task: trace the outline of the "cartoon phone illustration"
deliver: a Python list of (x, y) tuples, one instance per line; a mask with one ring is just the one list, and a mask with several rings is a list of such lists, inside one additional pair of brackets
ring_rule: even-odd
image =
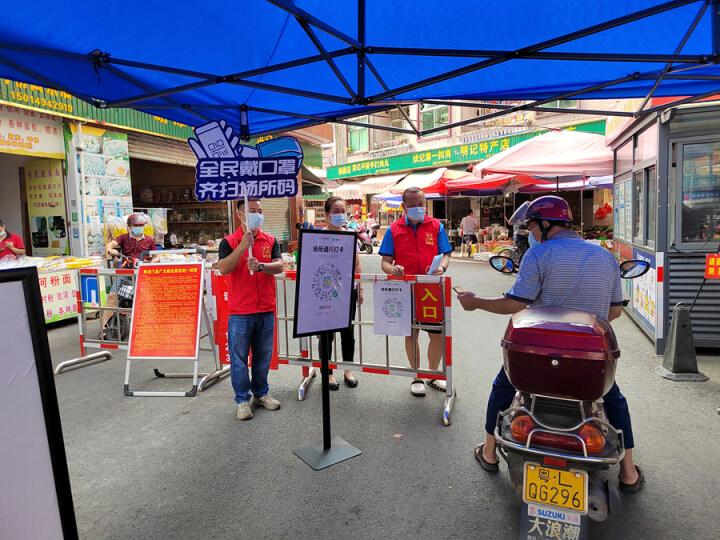
[(218, 122), (211, 122), (200, 127), (195, 130), (195, 134), (199, 142), (202, 149), (209, 158), (230, 158), (235, 157), (235, 153), (232, 147), (231, 141), (227, 137), (225, 131)]

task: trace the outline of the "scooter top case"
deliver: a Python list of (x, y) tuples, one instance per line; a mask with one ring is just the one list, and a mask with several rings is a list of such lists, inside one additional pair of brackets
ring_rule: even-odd
[(504, 366), (511, 383), (521, 392), (578, 400), (597, 400), (610, 390), (614, 380), (617, 359), (620, 353), (614, 333), (609, 323), (592, 314), (574, 309), (550, 307), (529, 307), (513, 315), (506, 331), (502, 344), (504, 351)]

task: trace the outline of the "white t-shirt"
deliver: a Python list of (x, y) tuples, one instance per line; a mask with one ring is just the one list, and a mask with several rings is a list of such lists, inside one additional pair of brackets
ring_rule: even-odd
[(462, 219), (460, 227), (462, 230), (464, 235), (473, 235), (477, 232), (478, 226), (477, 220), (473, 216), (469, 215)]

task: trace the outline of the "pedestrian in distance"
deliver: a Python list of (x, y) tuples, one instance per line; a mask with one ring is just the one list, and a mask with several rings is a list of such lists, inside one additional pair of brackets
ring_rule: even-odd
[[(228, 298), (229, 302), (228, 343), (231, 361), (231, 382), (235, 395), (236, 415), (239, 420), (250, 420), (253, 416), (253, 408), (260, 407), (270, 410), (278, 410), (282, 404), (269, 394), (268, 376), (274, 345), (275, 305), (276, 301), (275, 276), (284, 270), (279, 244), (272, 235), (262, 230), (264, 218), (261, 200), (249, 199), (246, 209), (244, 200), (237, 201), (236, 215), (241, 227), (236, 231), (223, 239), (220, 244), (218, 268), (221, 274), (228, 275)], [(248, 368), (248, 358), (252, 351), (252, 367)]]
[[(382, 270), (387, 274), (399, 277), (406, 275), (427, 275), (435, 256), (442, 255), (442, 259), (438, 268), (432, 273), (439, 276), (445, 273), (449, 265), (450, 255), (453, 251), (444, 228), (440, 221), (426, 215), (424, 191), (417, 187), (409, 187), (402, 193), (402, 203), (403, 215), (393, 223), (385, 235), (379, 250), (382, 260)], [(438, 370), (444, 348), (444, 342), (439, 324), (437, 329), (424, 330), (429, 334), (428, 358), (429, 370)], [(413, 328), (412, 335), (405, 337), (405, 349), (411, 368), (418, 370), (420, 362), (420, 353), (418, 341), (418, 331)], [(411, 394), (420, 397), (426, 395), (424, 380), (416, 378), (411, 382)], [(446, 391), (446, 381), (438, 380), (429, 380), (429, 386), (440, 391)]]
[[(351, 294), (351, 325), (348, 329), (340, 331), (341, 349), (343, 362), (354, 362), (355, 342), (355, 331), (352, 322), (355, 318), (356, 304), (362, 304), (364, 299), (362, 283), (358, 282)], [(325, 201), (324, 208), (328, 223), (327, 230), (334, 231), (346, 231), (348, 222), (345, 201), (339, 197), (330, 197)], [(320, 358), (329, 362), (332, 354), (332, 345), (335, 338), (335, 333), (320, 335), (319, 350)], [(344, 374), (344, 384), (351, 388), (357, 387), (358, 381), (353, 375), (352, 371), (346, 370)], [(330, 369), (329, 376), (329, 389), (335, 391), (341, 387)], [(355, 262), (355, 273), (360, 275), (361, 271), (360, 257), (356, 255)]]

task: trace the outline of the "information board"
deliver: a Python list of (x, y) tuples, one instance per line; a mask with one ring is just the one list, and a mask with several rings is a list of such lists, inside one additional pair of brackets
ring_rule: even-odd
[(129, 342), (128, 359), (145, 359), (154, 358), (191, 360), (197, 358), (199, 343), (201, 303), (203, 288), (203, 262), (191, 263), (146, 263), (139, 266), (136, 282)]
[(356, 235), (352, 231), (302, 230), (300, 235), (298, 268), (295, 307), (294, 338), (336, 331), (348, 328), (352, 322), (350, 318), (356, 253)]

